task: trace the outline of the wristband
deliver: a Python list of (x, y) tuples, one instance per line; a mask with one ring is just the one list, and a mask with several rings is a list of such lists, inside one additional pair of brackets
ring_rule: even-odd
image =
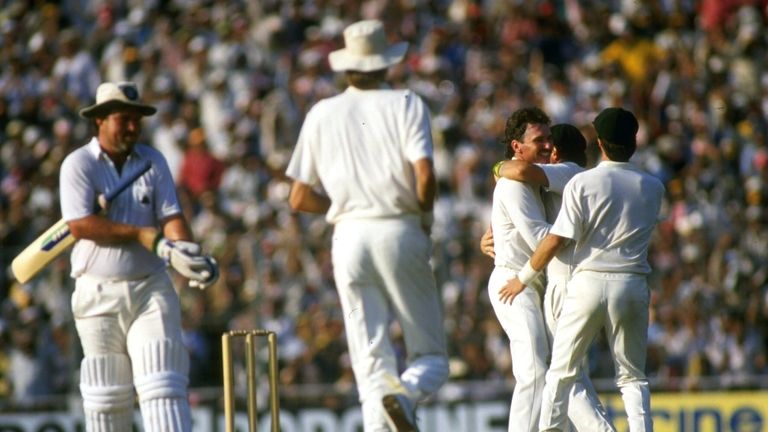
[(162, 231), (158, 231), (152, 243), (152, 252), (156, 253), (157, 255), (158, 251), (158, 246), (160, 242), (164, 239), (164, 236)]
[(531, 265), (530, 260), (525, 263), (522, 269), (518, 272), (517, 277), (524, 285), (528, 285), (536, 279), (541, 273), (541, 271), (534, 270)]
[(492, 169), (492, 173), (495, 179), (500, 177), (500, 170), (505, 161), (506, 160), (500, 160), (493, 165)]

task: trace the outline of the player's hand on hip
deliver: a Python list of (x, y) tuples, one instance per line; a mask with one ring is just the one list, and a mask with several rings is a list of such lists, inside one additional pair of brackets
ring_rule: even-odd
[(493, 235), (491, 227), (489, 227), (482, 237), (480, 243), (480, 248), (482, 253), (491, 257), (491, 258), (495, 258), (494, 243)]
[(502, 287), (499, 291), (499, 298), (502, 303), (511, 305), (513, 300), (518, 294), (524, 290), (526, 286), (517, 278), (515, 278), (508, 281), (506, 285)]

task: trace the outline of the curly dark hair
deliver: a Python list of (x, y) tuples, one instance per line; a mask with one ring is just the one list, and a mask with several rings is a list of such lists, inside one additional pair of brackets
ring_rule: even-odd
[(528, 124), (544, 124), (549, 126), (551, 121), (547, 114), (538, 107), (525, 107), (517, 110), (510, 115), (506, 122), (503, 146), (505, 150), (505, 158), (510, 159), (515, 155), (510, 145), (513, 140), (522, 141), (525, 132)]

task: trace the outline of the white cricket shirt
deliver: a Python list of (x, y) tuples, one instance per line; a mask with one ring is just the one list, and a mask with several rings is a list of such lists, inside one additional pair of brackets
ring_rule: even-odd
[[(553, 223), (556, 219), (561, 207), (563, 191), (566, 185), (572, 177), (579, 173), (584, 171), (584, 168), (573, 162), (563, 162), (554, 164), (543, 164), (539, 165), (544, 171), (549, 183), (547, 190), (543, 195), (543, 199), (546, 211), (546, 219), (549, 223)], [(570, 275), (570, 264), (573, 251), (573, 242), (569, 242), (566, 246), (561, 249), (547, 267), (547, 274), (551, 276), (566, 276)]]
[(575, 240), (573, 262), (577, 264), (572, 273), (582, 271), (613, 272), (645, 274), (651, 272), (647, 259), (647, 252), (652, 232), (657, 223), (664, 193), (664, 187), (661, 181), (630, 163), (602, 161), (595, 168), (576, 175), (566, 186), (561, 210), (551, 230), (555, 234)]
[[(159, 226), (162, 219), (181, 213), (174, 183), (166, 162), (162, 154), (150, 146), (137, 144), (122, 169), (122, 175), (134, 172), (141, 160), (150, 159), (152, 167), (111, 202), (107, 217), (113, 221), (140, 226)], [(94, 214), (98, 195), (112, 190), (121, 178), (111, 160), (101, 149), (97, 139), (93, 138), (90, 142), (69, 154), (62, 163), (60, 174), (60, 197), (62, 216), (67, 222)], [(165, 269), (165, 264), (163, 260), (137, 242), (111, 245), (99, 245), (92, 241), (83, 239), (76, 242), (71, 255), (71, 273), (73, 278), (85, 274), (99, 278), (115, 280), (136, 279)]]
[(519, 271), (528, 260), (539, 243), (547, 233), (550, 227), (546, 220), (546, 215), (539, 188), (522, 182), (501, 178), (496, 184), (494, 191), (491, 218), (491, 224), (493, 232), (495, 256), (495, 265)]
[(334, 224), (346, 218), (385, 218), (411, 214), (415, 216), (421, 213), (415, 190), (415, 179), (411, 163), (423, 158), (432, 158), (433, 150), (429, 114), (427, 108), (419, 96), (409, 90), (363, 90), (349, 86), (343, 93), (320, 101), (309, 111), (302, 126), (298, 141), (286, 171), (287, 176), (311, 186), (321, 185), (331, 200), (331, 205), (326, 215), (327, 222)]

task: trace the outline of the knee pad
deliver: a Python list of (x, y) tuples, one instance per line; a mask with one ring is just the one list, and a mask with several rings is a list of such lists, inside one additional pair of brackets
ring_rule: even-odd
[(105, 354), (107, 355), (90, 356), (83, 359), (81, 365), (81, 371), (80, 388), (85, 410), (95, 412), (106, 412), (132, 410), (134, 401), (134, 392), (133, 388), (130, 361), (126, 355), (122, 354)]
[(167, 398), (181, 398), (186, 399), (187, 395), (189, 360), (189, 353), (182, 343), (169, 339), (160, 339), (150, 341), (142, 345), (139, 352), (133, 355), (133, 367), (134, 383), (140, 402), (156, 399)]
[(401, 375), (401, 380), (406, 388), (417, 401), (436, 392), (448, 378), (449, 372), (449, 368), (448, 359), (442, 355), (425, 355), (417, 358), (412, 361)]

